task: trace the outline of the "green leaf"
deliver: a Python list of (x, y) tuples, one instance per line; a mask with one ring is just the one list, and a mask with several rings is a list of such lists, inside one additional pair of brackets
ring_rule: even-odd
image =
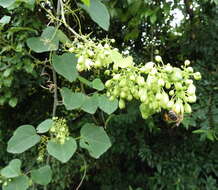
[(156, 20), (157, 22), (157, 17), (155, 13), (150, 16), (150, 20), (152, 24), (155, 24)]
[(0, 0), (0, 6), (4, 7), (2, 8), (7, 8), (11, 6), (16, 0)]
[(11, 19), (11, 17), (9, 16), (3, 16), (0, 20), (0, 24), (4, 25), (9, 23)]
[(106, 113), (110, 115), (112, 113), (117, 110), (118, 106), (118, 101), (116, 98), (114, 101), (110, 101), (105, 95), (102, 95), (98, 97), (98, 104), (99, 108), (105, 112)]
[(80, 108), (83, 104), (86, 99), (86, 96), (82, 93), (74, 93), (69, 89), (64, 87), (64, 88), (61, 89), (61, 95), (63, 99), (63, 102), (67, 110), (71, 110)]
[(31, 177), (33, 181), (34, 182), (41, 185), (45, 185), (49, 184), (52, 178), (52, 171), (49, 165), (47, 165), (38, 169), (34, 170), (31, 171)]
[(21, 161), (18, 159), (12, 159), (14, 160), (10, 161), (9, 165), (2, 169), (1, 171), (1, 175), (6, 178), (12, 178), (17, 177), (21, 175), (21, 169), (20, 171), (21, 165)]
[(37, 131), (37, 133), (44, 133), (48, 132), (50, 128), (51, 128), (53, 124), (53, 120), (51, 119), (46, 119), (46, 120), (39, 124), (36, 129)]
[(90, 0), (81, 0), (86, 6), (90, 6)]
[(52, 58), (52, 61), (54, 68), (57, 73), (61, 75), (67, 79), (71, 82), (75, 81), (78, 75), (78, 73), (76, 67), (77, 59), (74, 54), (70, 53), (66, 53), (60, 56), (56, 55), (55, 54)]
[(57, 36), (57, 29), (55, 27), (49, 26), (43, 30), (41, 37), (34, 37), (27, 39), (27, 43), (28, 47), (37, 53), (47, 52), (50, 51), (54, 51), (58, 49), (59, 44), (59, 40)]
[(85, 10), (90, 16), (93, 21), (97, 23), (100, 27), (107, 31), (108, 31), (110, 23), (110, 16), (108, 10), (105, 5), (98, 0), (91, 0), (90, 2), (90, 6), (79, 4), (79, 6)]
[(8, 181), (7, 185), (3, 185), (2, 188), (3, 186), (3, 190), (26, 190), (28, 188), (29, 184), (29, 178), (26, 176), (21, 176), (14, 178), (9, 182)]
[(18, 99), (16, 98), (12, 98), (11, 100), (10, 98), (9, 104), (11, 107), (15, 107), (17, 105)]
[(30, 148), (36, 144), (40, 141), (40, 136), (36, 134), (36, 131), (34, 127), (30, 125), (24, 125), (22, 126), (21, 126), (17, 129), (16, 130), (13, 135), (10, 139), (8, 143), (7, 150), (10, 153), (21, 153), (25, 151)]
[(95, 78), (92, 82), (92, 87), (95, 89), (100, 91), (104, 89), (104, 85), (101, 80), (97, 78), (96, 80)]
[(95, 95), (90, 97), (88, 96), (86, 96), (85, 101), (83, 103), (81, 109), (82, 107), (82, 110), (88, 113), (93, 114), (95, 113), (98, 107), (98, 96)]
[(66, 163), (72, 157), (75, 152), (77, 148), (77, 144), (75, 140), (71, 137), (67, 140), (66, 140), (64, 144), (60, 144), (52, 141), (49, 141), (47, 145), (47, 150), (50, 155), (54, 157), (58, 160), (62, 162), (62, 163)]
[(71, 42), (67, 36), (64, 34), (66, 33), (64, 33), (60, 30), (58, 30), (57, 33), (57, 37), (59, 40), (61, 42), (65, 44), (66, 43), (70, 43)]
[(96, 125), (92, 124), (86, 123), (82, 128), (80, 134), (81, 132), (80, 146), (88, 150), (90, 155), (95, 158), (98, 158), (105, 152), (110, 148), (111, 144), (110, 140), (107, 134), (102, 127), (94, 126)]

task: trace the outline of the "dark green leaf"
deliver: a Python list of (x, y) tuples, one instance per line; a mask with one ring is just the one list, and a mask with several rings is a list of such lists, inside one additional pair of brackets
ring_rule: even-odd
[(75, 81), (78, 75), (78, 73), (76, 67), (77, 59), (74, 54), (70, 53), (66, 53), (60, 56), (56, 55), (55, 54), (52, 58), (52, 61), (55, 71), (67, 79), (71, 82)]
[(52, 173), (51, 169), (49, 165), (47, 165), (38, 169), (34, 170), (31, 171), (31, 177), (33, 181), (34, 182), (41, 185), (45, 185), (49, 184), (52, 178)]
[(28, 47), (34, 51), (38, 53), (46, 52), (50, 51), (54, 51), (58, 49), (59, 44), (59, 40), (57, 36), (57, 29), (55, 27), (49, 26), (45, 29), (44, 29), (42, 34), (41, 37), (33, 37), (28, 39), (27, 42)]
[(90, 2), (90, 6), (79, 4), (79, 6), (83, 8), (90, 16), (94, 22), (95, 22), (101, 27), (105, 30), (107, 30), (109, 29), (110, 21), (110, 16), (108, 11), (105, 5), (98, 0), (91, 0)]

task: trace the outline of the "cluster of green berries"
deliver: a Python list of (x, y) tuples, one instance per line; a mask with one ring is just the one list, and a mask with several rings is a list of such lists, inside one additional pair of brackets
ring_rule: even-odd
[(39, 151), (38, 155), (37, 160), (39, 162), (43, 162), (45, 155), (46, 149), (46, 145), (49, 139), (47, 136), (42, 135), (41, 137), (40, 144), (38, 147), (38, 153)]
[(54, 117), (53, 119), (54, 123), (53, 121), (53, 126), (51, 127), (50, 132), (52, 136), (52, 140), (53, 140), (58, 143), (63, 144), (64, 144), (66, 140), (67, 140), (69, 136), (69, 132), (67, 124), (65, 119), (63, 118)]
[(113, 62), (110, 56), (112, 51), (117, 51), (118, 53), (118, 49), (112, 48), (110, 44), (115, 42), (115, 40), (113, 39), (104, 39), (103, 41), (95, 42), (95, 41), (90, 39), (90, 40), (83, 42), (82, 42), (77, 39), (76, 38), (72, 44), (67, 44), (68, 48), (69, 48), (68, 51), (74, 53), (78, 59), (77, 66), (77, 70), (80, 72), (89, 70), (94, 68), (95, 69), (106, 67)]
[(193, 83), (193, 79), (197, 80), (201, 80), (201, 74), (198, 72), (194, 72), (192, 67), (190, 67), (190, 61), (186, 60), (180, 68), (174, 67), (169, 64), (164, 64), (161, 57), (157, 55), (155, 58), (155, 62), (150, 62), (136, 66), (135, 65), (131, 56), (123, 56), (116, 48), (112, 48), (110, 44), (115, 41), (106, 39), (100, 42), (96, 42), (92, 40), (85, 41), (84, 43), (76, 39), (69, 47), (69, 51), (75, 53), (78, 58), (77, 69), (79, 72), (94, 69), (98, 69), (105, 68), (105, 74), (112, 78), (107, 80), (105, 84), (107, 91), (106, 93), (110, 100), (119, 99), (119, 108), (124, 109), (127, 101), (131, 101), (134, 99), (140, 101), (140, 110), (143, 118), (145, 119), (155, 113), (159, 112), (163, 109), (168, 110), (172, 110), (178, 114), (191, 113), (191, 108), (190, 103), (194, 103), (196, 100), (195, 92), (196, 88)]
[(153, 114), (161, 111), (161, 109), (172, 110), (179, 114), (188, 113), (192, 112), (190, 104), (196, 102), (196, 97), (195, 92), (196, 88), (193, 83), (192, 79), (199, 80), (201, 79), (201, 74), (198, 72), (194, 72), (192, 67), (190, 67), (190, 61), (186, 60), (184, 64), (181, 68), (172, 67), (170, 64), (164, 65), (161, 57), (156, 55), (155, 59), (156, 63), (152, 62), (149, 62), (144, 65), (138, 66), (140, 67), (131, 66), (121, 70), (113, 71), (112, 78), (105, 83), (107, 90), (107, 96), (112, 100), (118, 97), (119, 101), (119, 108), (121, 109), (125, 108), (126, 101), (130, 101), (134, 98), (141, 102), (140, 106), (140, 110), (143, 118), (145, 119)]

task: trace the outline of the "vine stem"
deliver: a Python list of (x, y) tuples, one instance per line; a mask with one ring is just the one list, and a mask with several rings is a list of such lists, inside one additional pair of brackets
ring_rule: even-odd
[(76, 188), (76, 190), (80, 190), (79, 189), (81, 186), (85, 178), (87, 170), (87, 165), (86, 161), (82, 155), (78, 153), (77, 153), (82, 159), (84, 163), (84, 172), (82, 178), (80, 182)]

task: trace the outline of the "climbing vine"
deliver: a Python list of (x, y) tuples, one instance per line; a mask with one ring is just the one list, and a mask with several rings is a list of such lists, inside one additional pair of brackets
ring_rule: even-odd
[[(192, 109), (190, 104), (195, 102), (197, 98), (195, 94), (196, 89), (193, 79), (200, 80), (201, 74), (194, 71), (189, 60), (185, 60), (181, 65), (181, 69), (165, 63), (159, 55), (155, 55), (155, 61), (136, 63), (131, 55), (124, 55), (114, 46), (115, 40), (106, 38), (102, 39), (95, 39), (91, 34), (87, 35), (82, 34), (80, 24), (79, 13), (83, 11), (87, 12), (93, 21), (105, 30), (109, 29), (110, 17), (106, 5), (98, 0), (85, 0), (76, 3), (77, 9), (71, 10), (69, 1), (58, 0), (56, 4), (47, 0), (30, 0), (26, 1), (20, 0), (12, 0), (8, 1), (2, 0), (0, 4), (5, 13), (0, 22), (2, 31), (8, 31), (7, 36), (0, 34), (3, 41), (1, 56), (1, 84), (0, 93), (4, 95), (0, 99), (0, 105), (8, 104), (15, 107), (19, 101), (19, 97), (15, 92), (11, 92), (12, 85), (17, 79), (13, 76), (17, 70), (24, 69), (26, 73), (32, 73), (32, 78), (47, 77), (45, 84), (38, 84), (53, 94), (53, 110), (49, 117), (36, 126), (25, 124), (18, 127), (8, 141), (7, 152), (14, 154), (21, 154), (38, 144), (38, 155), (36, 159), (42, 166), (38, 168), (32, 168), (27, 172), (21, 171), (22, 163), (19, 159), (12, 159), (8, 165), (1, 170), (0, 180), (3, 190), (10, 190), (14, 189), (25, 190), (33, 184), (43, 185), (45, 190), (52, 179), (52, 169), (49, 163), (54, 158), (63, 163), (68, 162), (78, 151), (79, 147), (87, 151), (91, 157), (97, 159), (111, 147), (111, 141), (105, 130), (111, 114), (119, 108), (124, 109), (129, 101), (139, 101), (139, 109), (144, 120), (161, 111), (172, 111), (179, 115), (191, 113)], [(81, 128), (79, 137), (70, 132), (66, 119), (55, 114), (58, 106), (64, 106), (67, 111), (76, 110), (77, 114), (84, 112), (93, 116), (93, 123), (87, 122)], [(46, 19), (46, 23), (34, 23), (32, 27), (12, 28), (18, 21), (11, 17), (13, 13), (22, 9), (26, 11), (33, 11), (35, 6), (40, 9), (39, 14), (40, 22)], [(99, 110), (106, 116), (103, 120), (103, 125), (98, 124), (95, 119), (94, 114)], [(17, 41), (13, 41), (15, 30), (26, 32)], [(77, 32), (70, 24), (69, 19), (73, 17), (79, 27)], [(68, 82), (68, 85), (59, 85), (58, 81), (60, 77)], [(14, 59), (10, 60), (8, 50), (13, 50)], [(18, 65), (16, 59), (22, 59), (23, 63)], [(37, 73), (38, 68), (42, 68), (41, 74)], [(11, 44), (7, 43), (7, 38), (11, 40)]]

